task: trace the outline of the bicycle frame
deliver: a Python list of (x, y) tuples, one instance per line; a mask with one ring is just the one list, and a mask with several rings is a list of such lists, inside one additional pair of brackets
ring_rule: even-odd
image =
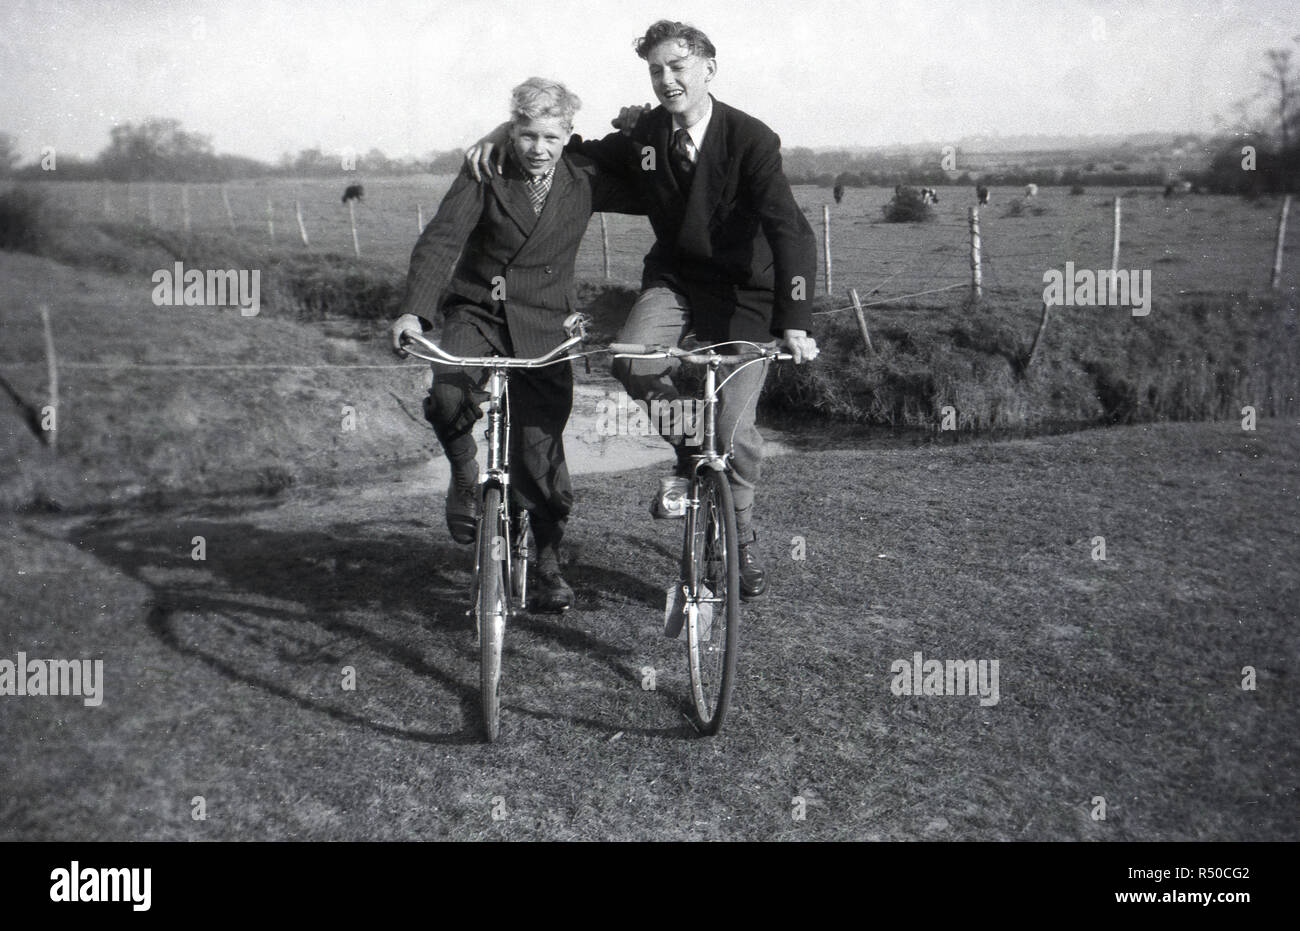
[[(487, 445), (487, 466), (479, 480), (481, 493), (485, 497), (486, 488), (494, 486), (501, 490), (503, 539), (506, 580), (514, 580), (514, 543), (509, 500), (510, 478), (509, 470), (510, 426), (508, 387), (508, 370), (512, 368), (538, 368), (564, 361), (572, 361), (582, 356), (570, 356), (568, 352), (585, 338), (585, 320), (574, 324), (575, 333), (546, 355), (535, 358), (520, 358), (501, 356), (477, 357), (459, 357), (448, 353), (435, 343), (413, 333), (408, 334), (404, 349), (408, 354), (427, 361), (465, 368), (483, 368), (489, 370), (486, 385), (488, 396), (487, 424), (485, 434)], [(525, 586), (521, 584), (518, 598), (512, 584), (507, 591), (507, 615), (512, 616), (523, 607)], [(476, 602), (481, 569), (476, 546), (475, 585), (471, 600)], [(412, 348), (411, 344), (421, 347), (425, 352)], [(568, 331), (570, 321), (565, 322)]]
[[(687, 565), (697, 565), (698, 548), (701, 539), (700, 516), (700, 500), (704, 484), (699, 478), (700, 470), (709, 468), (725, 475), (730, 469), (731, 452), (718, 450), (717, 411), (721, 387), (718, 383), (718, 372), (727, 358), (711, 350), (701, 361), (705, 366), (705, 382), (703, 390), (704, 414), (704, 431), (700, 452), (694, 455), (690, 494), (686, 502), (686, 520), (684, 530), (684, 555)], [(705, 594), (699, 579), (688, 577), (681, 580), (684, 584), (685, 610), (697, 613), (702, 605), (723, 605), (726, 599)], [(747, 365), (769, 361), (765, 355), (737, 365), (728, 379)], [(690, 619), (687, 623), (694, 623), (696, 619)]]
[[(756, 356), (719, 354), (716, 350), (726, 343), (693, 352), (675, 348), (651, 348), (623, 343), (610, 346), (617, 357), (654, 359), (671, 357), (705, 366), (703, 447), (692, 456), (681, 559), (677, 581), (669, 587), (665, 615), (665, 634), (672, 637), (685, 628), (692, 701), (698, 729), (705, 735), (716, 734), (725, 718), (735, 680), (739, 644), (740, 600), (739, 544), (734, 501), (730, 484), (731, 450), (719, 448), (717, 410), (723, 388), (733, 376), (748, 365), (793, 357), (789, 354), (753, 343), (734, 341), (758, 350)], [(735, 370), (719, 383), (718, 372), (724, 364), (736, 365)]]
[[(774, 361), (789, 361), (793, 356), (747, 341), (733, 341), (710, 346), (704, 351), (693, 352), (671, 347), (649, 347), (637, 344), (612, 344), (609, 349), (619, 358), (659, 359), (673, 357), (689, 363), (705, 366), (705, 382), (703, 394), (705, 424), (700, 453), (693, 456), (696, 471), (703, 467), (724, 471), (730, 468), (730, 452), (718, 452), (716, 412), (720, 392), (730, 378), (749, 365)], [(724, 355), (716, 351), (719, 347), (736, 344), (754, 347), (760, 352), (755, 358), (749, 358)], [(737, 366), (719, 385), (717, 378), (718, 372), (724, 364)]]
[[(574, 314), (564, 322), (569, 338), (546, 355), (532, 360), (501, 356), (470, 358), (453, 356), (412, 330), (404, 331), (401, 345), (407, 354), (429, 361), (464, 368), (484, 368), (487, 372), (487, 467), (480, 480), (481, 515), (477, 526), (471, 606), (467, 613), (474, 616), (480, 654), (480, 690), (484, 726), (488, 742), (499, 736), (501, 663), (506, 625), (526, 604), (528, 511), (520, 511), (517, 529), (512, 525), (510, 495), (510, 421), (508, 375), (509, 368), (535, 368), (571, 359), (567, 352), (585, 338), (586, 317)], [(412, 349), (412, 345), (423, 347), (425, 353)], [(516, 563), (516, 541), (519, 545), (519, 559)]]

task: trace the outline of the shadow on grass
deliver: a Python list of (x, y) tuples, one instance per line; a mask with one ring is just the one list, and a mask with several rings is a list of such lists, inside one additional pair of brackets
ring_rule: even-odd
[[(151, 514), (92, 520), (69, 533), (67, 541), (149, 589), (148, 632), (181, 657), (199, 661), (228, 680), (247, 685), (341, 723), (424, 744), (473, 744), (482, 742), (477, 649), (471, 621), (466, 615), (473, 563), (472, 548), (443, 543), (419, 521), (339, 523), (301, 530), (270, 529), (248, 522), (249, 510), (232, 509), (227, 520)], [(554, 615), (524, 615), (514, 623), (565, 650), (573, 661), (607, 668), (596, 677), (624, 682), (640, 679), (639, 667), (626, 658), (633, 650), (574, 627)], [(640, 579), (609, 568), (577, 564), (568, 569), (582, 604), (596, 605), (609, 592), (661, 609), (663, 593)], [(581, 707), (559, 711), (525, 706), (503, 695), (503, 714), (567, 722), (609, 736), (619, 731), (655, 736), (687, 736), (690, 728), (637, 728), (585, 715)], [(537, 667), (507, 635), (506, 647), (516, 661), (504, 674), (526, 682)], [(346, 691), (340, 686), (342, 670), (351, 665), (365, 687)], [(662, 691), (661, 700), (683, 702), (685, 697)], [(438, 726), (411, 726), (412, 719), (436, 722)], [(193, 558), (201, 545), (203, 560)]]

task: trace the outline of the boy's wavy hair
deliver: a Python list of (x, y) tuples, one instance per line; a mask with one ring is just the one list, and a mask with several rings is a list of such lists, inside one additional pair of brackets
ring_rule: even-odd
[(643, 36), (635, 40), (635, 49), (638, 56), (646, 60), (651, 51), (660, 44), (666, 41), (681, 41), (685, 43), (690, 53), (706, 59), (716, 58), (716, 50), (713, 44), (703, 32), (694, 26), (680, 22), (661, 20), (651, 25)]
[(534, 76), (514, 88), (511, 95), (511, 117), (514, 122), (543, 119), (558, 119), (571, 130), (575, 115), (582, 105), (578, 96), (567, 89), (562, 83)]

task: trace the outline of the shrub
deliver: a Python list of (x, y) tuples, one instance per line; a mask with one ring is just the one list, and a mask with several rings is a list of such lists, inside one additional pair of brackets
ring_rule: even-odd
[(1069, 192), (1072, 195), (1083, 195), (1085, 192), (1085, 187), (1081, 184), (1073, 184)]
[(0, 195), (0, 250), (38, 253), (46, 247), (50, 239), (53, 226), (50, 207), (41, 192), (27, 187), (15, 187)]

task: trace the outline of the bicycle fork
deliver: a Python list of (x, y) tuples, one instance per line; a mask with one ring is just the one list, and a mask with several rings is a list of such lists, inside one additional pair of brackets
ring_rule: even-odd
[[(704, 426), (701, 453), (696, 456), (689, 494), (685, 504), (685, 538), (681, 576), (674, 597), (670, 599), (668, 614), (674, 618), (670, 625), (676, 628), (678, 619), (685, 624), (693, 618), (699, 624), (701, 640), (709, 640), (713, 606), (721, 602), (708, 588), (705, 578), (699, 576), (697, 568), (704, 565), (709, 548), (709, 526), (701, 526), (701, 493), (704, 486), (702, 470), (711, 469), (726, 474), (726, 456), (717, 452), (716, 405), (716, 375), (721, 362), (713, 362), (705, 370), (704, 403)], [(666, 623), (665, 634), (672, 628)]]
[[(504, 563), (504, 580), (514, 580), (509, 500), (510, 486), (507, 462), (510, 437), (510, 424), (507, 379), (503, 370), (493, 369), (490, 373), (487, 387), (489, 396), (487, 423), (484, 436), (487, 443), (487, 467), (481, 478), (479, 491), (480, 511), (478, 532), (480, 536), (485, 532), (487, 488), (494, 486), (501, 490), (501, 520), (492, 524), (501, 527), (502, 538), (491, 540), (489, 550), (493, 559), (499, 552)], [(477, 582), (485, 568), (480, 563), (481, 546), (476, 546), (475, 567), (475, 587), (471, 603), (477, 604)], [(504, 587), (507, 617), (515, 610), (513, 586), (507, 583)], [(475, 613), (477, 628), (482, 619), (477, 617), (477, 607), (471, 607), (470, 611)]]

